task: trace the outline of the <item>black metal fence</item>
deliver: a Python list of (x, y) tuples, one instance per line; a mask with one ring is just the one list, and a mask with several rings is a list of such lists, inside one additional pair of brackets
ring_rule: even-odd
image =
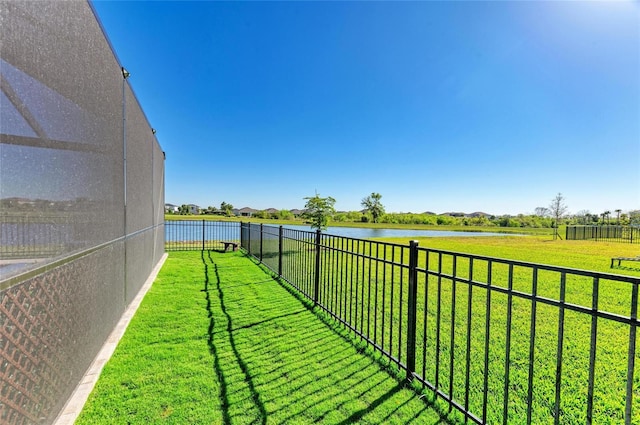
[(167, 251), (188, 250), (224, 250), (224, 246), (223, 242), (240, 242), (240, 223), (236, 222), (232, 222), (201, 220), (170, 220), (165, 222), (165, 248)]
[(356, 239), (243, 222), (241, 226), (241, 247), (406, 372), (407, 378), (414, 381), (435, 399), (444, 400), (450, 411), (468, 423), (626, 423), (639, 423), (640, 374), (635, 366), (640, 356), (637, 344), (639, 278), (456, 253), (420, 247), (414, 242), (404, 245)]
[(597, 226), (566, 226), (566, 240), (585, 240), (608, 241), (623, 242), (640, 244), (640, 227), (612, 225), (601, 225)]

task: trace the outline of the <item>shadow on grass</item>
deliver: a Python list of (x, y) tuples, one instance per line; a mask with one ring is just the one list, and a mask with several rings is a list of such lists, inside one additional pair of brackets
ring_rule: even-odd
[(204, 250), (202, 253), (202, 257), (204, 265), (204, 272), (205, 278), (203, 291), (206, 295), (206, 308), (209, 320), (208, 335), (208, 343), (209, 349), (214, 358), (214, 367), (220, 387), (220, 392), (219, 396), (221, 401), (221, 409), (222, 411), (224, 424), (231, 424), (228, 409), (227, 386), (225, 377), (220, 365), (220, 359), (216, 345), (214, 343), (213, 336), (213, 332), (215, 325), (215, 320), (211, 308), (211, 301), (209, 285), (210, 284), (208, 266), (204, 259)]
[[(432, 396), (420, 395), (423, 388), (412, 384), (404, 379), (404, 374), (400, 371), (386, 358), (376, 351), (371, 349), (362, 339), (351, 335), (347, 329), (320, 308), (316, 308), (311, 300), (264, 265), (246, 253), (243, 253), (247, 258), (272, 277), (272, 279), (299, 301), (302, 305), (310, 311), (328, 327), (345, 341), (357, 348), (359, 353), (366, 355), (370, 360), (381, 368), (392, 378), (397, 381), (397, 385), (370, 403), (368, 407), (355, 412), (339, 424), (356, 423), (366, 414), (371, 412), (402, 389), (408, 388), (415, 392), (416, 396), (423, 402), (423, 407), (408, 423), (419, 418), (420, 414), (427, 409), (435, 410), (439, 417), (433, 422), (427, 422), (433, 425), (457, 423), (450, 415), (451, 410), (435, 404)], [(381, 418), (381, 423), (387, 422), (393, 414), (388, 414)], [(406, 400), (402, 405), (406, 404), (411, 400)], [(400, 409), (402, 404), (393, 411)]]
[[(221, 276), (221, 272), (241, 269), (225, 262), (229, 256), (212, 258), (211, 252), (206, 259), (204, 253), (202, 257), (205, 268), (205, 291), (207, 295), (207, 308), (210, 319), (209, 344), (220, 385), (220, 397), (226, 423), (266, 423), (268, 417), (270, 423), (325, 423), (338, 424), (363, 423), (417, 423), (440, 424), (452, 423), (451, 417), (430, 399), (420, 395), (413, 386), (401, 377), (401, 373), (375, 352), (356, 340), (342, 327), (325, 313), (315, 308), (313, 302), (303, 297), (293, 288), (262, 267), (256, 270), (267, 271), (273, 278), (268, 280), (251, 278), (234, 279)], [(245, 420), (231, 412), (248, 408), (260, 412), (251, 420), (249, 414)], [(224, 380), (233, 374), (248, 387), (248, 391)], [(228, 348), (234, 355), (223, 356), (222, 338), (228, 339)], [(214, 322), (218, 308), (217, 316), (223, 318), (227, 325)], [(229, 360), (236, 364), (241, 373), (233, 372)], [(210, 274), (214, 282), (213, 289), (208, 282)], [(216, 298), (220, 301), (212, 306), (212, 298)], [(234, 385), (238, 390), (229, 390)]]
[[(203, 250), (202, 255), (202, 260), (204, 264), (205, 284), (204, 292), (206, 293), (207, 308), (208, 316), (210, 320), (208, 331), (208, 342), (210, 350), (214, 357), (214, 366), (220, 385), (220, 393), (221, 407), (223, 411), (223, 419), (225, 424), (230, 424), (228, 389), (224, 373), (220, 363), (220, 357), (214, 339), (215, 320), (211, 302), (210, 291), (209, 265), (205, 259)], [(246, 382), (250, 390), (253, 403), (258, 409), (260, 413), (260, 424), (266, 424), (267, 416), (265, 409), (256, 390), (246, 365), (241, 356), (236, 346), (233, 329), (233, 321), (226, 308), (219, 274), (217, 268), (217, 264), (213, 264), (215, 279), (215, 284), (221, 311), (226, 317), (227, 321), (226, 332), (236, 361), (242, 371)], [(213, 263), (209, 252), (209, 261)]]

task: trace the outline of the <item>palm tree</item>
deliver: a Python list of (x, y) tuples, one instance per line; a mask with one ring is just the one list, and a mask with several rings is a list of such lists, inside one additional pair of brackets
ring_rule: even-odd
[(591, 216), (593, 216), (589, 213), (586, 213), (584, 217), (584, 224), (589, 224), (591, 221)]
[(374, 223), (377, 223), (379, 218), (385, 213), (384, 207), (380, 201), (382, 196), (378, 193), (373, 192), (370, 196), (365, 197), (361, 202), (361, 205), (371, 214)]
[(604, 219), (606, 216), (607, 220), (607, 224), (609, 224), (609, 217), (611, 213), (609, 210), (606, 210), (603, 215), (603, 225), (604, 223)]
[(615, 211), (617, 214), (617, 224), (620, 225), (620, 219), (621, 209), (616, 209)]

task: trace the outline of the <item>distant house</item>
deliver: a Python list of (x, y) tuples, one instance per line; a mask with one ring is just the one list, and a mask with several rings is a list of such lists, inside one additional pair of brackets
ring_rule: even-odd
[(165, 213), (178, 213), (179, 211), (179, 206), (173, 204), (167, 203), (166, 202), (164, 209), (165, 209)]
[(293, 215), (297, 217), (302, 215), (304, 212), (303, 210), (297, 209), (293, 209), (289, 211), (293, 214)]
[(255, 213), (259, 211), (252, 208), (246, 207), (233, 211), (235, 215), (243, 217), (250, 217)]
[(187, 206), (190, 214), (194, 214), (196, 215), (200, 213), (201, 208), (198, 206), (194, 204), (188, 204)]
[(280, 211), (274, 208), (269, 208), (263, 211), (267, 212), (265, 213), (272, 214), (276, 214)]

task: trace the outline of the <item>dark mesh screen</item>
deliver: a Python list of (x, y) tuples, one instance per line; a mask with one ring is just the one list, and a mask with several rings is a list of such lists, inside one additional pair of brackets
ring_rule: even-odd
[(149, 275), (153, 267), (152, 261), (153, 257), (153, 232), (143, 232), (130, 237), (126, 241), (126, 304), (131, 302)]
[(164, 224), (164, 208), (165, 200), (164, 195), (165, 191), (164, 180), (164, 154), (157, 143), (154, 143), (153, 148), (153, 206), (154, 218), (153, 223), (155, 227), (154, 232), (154, 264), (158, 262), (165, 251)]
[(164, 155), (141, 108), (88, 2), (37, 2), (3, 1), (0, 10), (0, 86), (0, 423), (18, 424), (49, 423), (53, 421), (131, 299), (135, 296), (164, 251)]
[(153, 203), (153, 148), (155, 143), (153, 134), (142, 111), (129, 87), (125, 87), (126, 129), (126, 147), (127, 173), (126, 178), (127, 206), (126, 229), (129, 234), (142, 230), (152, 225), (154, 216), (152, 211)]
[[(88, 4), (73, 2), (54, 3), (2, 2), (1, 105), (2, 122), (0, 138), (0, 206), (2, 224), (0, 240), (0, 279), (74, 252), (104, 243), (124, 235), (124, 203), (122, 92), (123, 78), (118, 64)], [(11, 259), (11, 268), (5, 264)]]

